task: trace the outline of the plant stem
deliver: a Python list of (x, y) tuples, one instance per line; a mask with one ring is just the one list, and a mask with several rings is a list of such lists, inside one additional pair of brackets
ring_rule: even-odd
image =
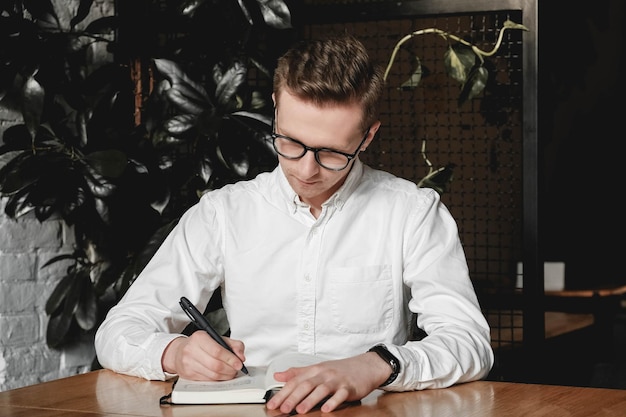
[(447, 40), (449, 38), (472, 48), (473, 52), (482, 59), (482, 57), (494, 55), (500, 47), (502, 42), (504, 31), (507, 29), (518, 29), (529, 30), (524, 26), (507, 20), (500, 31), (494, 48), (490, 51), (484, 51), (473, 44), (455, 35), (436, 28), (428, 28), (415, 31), (403, 37), (396, 45), (393, 50), (387, 67), (384, 74), (384, 80), (386, 80), (401, 45), (416, 36), (427, 34), (437, 34)]

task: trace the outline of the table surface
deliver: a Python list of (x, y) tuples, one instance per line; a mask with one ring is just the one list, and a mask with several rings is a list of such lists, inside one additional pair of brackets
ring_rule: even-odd
[[(344, 417), (472, 417), (514, 417), (518, 416), (533, 417), (591, 417), (598, 416), (615, 417), (626, 416), (626, 390), (573, 387), (485, 381), (478, 381), (443, 389), (396, 393), (384, 393), (378, 390), (362, 400), (360, 404), (348, 405), (331, 413), (322, 414), (319, 410), (310, 412), (307, 416)], [(200, 416), (223, 417), (273, 417), (286, 416), (279, 412), (267, 410), (263, 404), (205, 405), (159, 405), (159, 399), (171, 391), (172, 382), (147, 381), (139, 378), (120, 375), (107, 370), (100, 370), (8, 391), (0, 392), (0, 417), (59, 417), (134, 416), (193, 417)]]

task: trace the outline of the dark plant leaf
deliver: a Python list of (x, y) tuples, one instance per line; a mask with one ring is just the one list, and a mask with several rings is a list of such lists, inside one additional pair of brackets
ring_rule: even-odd
[(98, 173), (107, 178), (117, 178), (122, 175), (127, 165), (127, 158), (125, 153), (119, 150), (113, 149), (93, 152), (84, 157), (84, 160)]
[(93, 329), (97, 322), (97, 297), (92, 283), (88, 274), (83, 277), (84, 282), (82, 286), (75, 313), (75, 317), (78, 324), (82, 329), (88, 331)]
[(104, 35), (111, 34), (118, 28), (119, 24), (119, 20), (117, 16), (106, 16), (95, 20), (89, 23), (87, 27), (85, 28), (85, 32), (96, 35)]
[(416, 88), (419, 84), (422, 78), (422, 71), (421, 62), (419, 57), (415, 56), (416, 66), (411, 76), (400, 85), (399, 89), (404, 90), (411, 90)]
[(112, 183), (107, 180), (101, 175), (93, 169), (86, 165), (84, 174), (84, 178), (91, 192), (95, 198), (104, 198), (112, 196), (117, 188), (115, 184)]
[(51, 16), (53, 17), (56, 22), (58, 22), (58, 18), (55, 11), (54, 6), (51, 0), (24, 0), (24, 6), (37, 20), (41, 20), (48, 21)]
[(156, 231), (151, 237), (143, 249), (138, 255), (136, 259), (136, 266), (137, 274), (144, 269), (147, 264), (154, 255), (165, 239), (177, 224), (179, 219), (177, 218), (158, 228)]
[(198, 162), (198, 167), (197, 171), (199, 176), (205, 185), (208, 183), (211, 176), (213, 172), (211, 160), (206, 156), (199, 159)]
[(52, 264), (63, 260), (72, 259), (76, 259), (76, 255), (74, 254), (62, 254), (64, 255), (59, 255), (52, 258), (45, 262), (42, 268), (46, 267)]
[(468, 82), (471, 86), (469, 95), (468, 96), (468, 100), (476, 97), (485, 89), (488, 79), (489, 74), (487, 69), (482, 66), (478, 66), (473, 69), (469, 75)]
[(166, 121), (164, 125), (166, 131), (173, 135), (179, 135), (193, 128), (197, 119), (194, 115), (184, 114), (186, 115), (178, 115)]
[(123, 296), (123, 295), (134, 281), (141, 270), (135, 267), (136, 257), (133, 262), (125, 269), (118, 279), (114, 282), (114, 289), (119, 297)]
[(157, 196), (152, 199), (149, 206), (161, 215), (162, 215), (164, 211), (167, 207), (170, 202), (171, 198), (171, 193), (169, 188), (163, 187), (164, 191)]
[(209, 102), (210, 100), (208, 95), (202, 85), (196, 82), (187, 75), (179, 64), (173, 61), (165, 59), (154, 59), (154, 61), (157, 71), (170, 82), (171, 87), (177, 86), (181, 95), (197, 102)]
[(452, 78), (462, 84), (466, 81), (468, 75), (475, 64), (477, 56), (472, 50), (471, 47), (458, 43), (453, 45), (450, 45), (444, 54), (444, 62), (447, 74)]
[[(223, 308), (218, 308), (218, 309), (205, 313), (205, 315), (214, 328), (217, 333), (223, 335), (227, 335), (230, 328), (227, 315)], [(220, 294), (217, 290), (214, 294)]]
[(237, 104), (236, 94), (241, 85), (246, 81), (247, 73), (247, 68), (244, 63), (240, 61), (236, 61), (222, 74), (217, 68), (214, 72), (214, 79), (217, 85), (216, 92), (216, 96), (218, 103), (227, 109), (240, 109), (241, 105)]
[(227, 170), (231, 171), (241, 178), (245, 178), (249, 172), (250, 164), (249, 156), (244, 153), (238, 153), (236, 154), (228, 151), (233, 149), (231, 146), (221, 146), (217, 145), (215, 149), (218, 159)]
[(32, 173), (29, 167), (31, 164), (32, 154), (28, 151), (14, 151), (7, 154), (13, 156), (0, 169), (0, 192), (5, 195), (12, 195), (27, 187), (37, 181), (37, 176)]
[(55, 288), (49, 297), (46, 303), (45, 308), (46, 314), (51, 315), (57, 311), (67, 296), (76, 278), (76, 274), (70, 273), (61, 279), (57, 284)]
[[(237, 0), (237, 4), (238, 3), (243, 14), (249, 25), (254, 25), (254, 20), (251, 14), (251, 13), (246, 6), (245, 1), (246, 0)], [(250, 1), (247, 2), (250, 3)]]
[(5, 146), (0, 147), (2, 151), (0, 154), (10, 150), (22, 150), (31, 149), (32, 145), (32, 138), (27, 128), (24, 124), (18, 124), (8, 127), (4, 132), (3, 137), (3, 141)]
[(70, 24), (71, 28), (73, 29), (88, 16), (90, 10), (94, 0), (80, 0), (79, 8), (76, 15), (71, 19)]
[(181, 91), (180, 84), (178, 84), (166, 90), (165, 94), (168, 100), (180, 111), (197, 116), (203, 112), (205, 108), (203, 104), (191, 99)]
[(482, 66), (478, 66), (471, 70), (466, 83), (464, 84), (457, 102), (457, 105), (460, 107), (465, 101), (470, 100), (479, 95), (483, 91), (486, 86), (488, 78), (488, 70)]
[(11, 194), (24, 187), (20, 186), (21, 181), (11, 184), (10, 181), (17, 178), (10, 176), (11, 169), (16, 160), (17, 162), (21, 156), (23, 157), (24, 152), (19, 150), (11, 151), (3, 151), (0, 154), (0, 193), (5, 194)]
[(266, 97), (265, 97), (258, 91), (252, 91), (250, 103), (250, 109), (253, 110), (260, 110), (266, 108), (269, 101)]
[(432, 188), (440, 194), (442, 194), (447, 191), (449, 185), (453, 179), (453, 169), (455, 168), (455, 164), (449, 164), (444, 167), (438, 169), (432, 172), (420, 180), (418, 184), (418, 187)]
[[(224, 118), (225, 122), (235, 122), (223, 124), (229, 127), (228, 134), (232, 139), (228, 140), (229, 144), (224, 144), (223, 157), (230, 155), (227, 159), (238, 175), (242, 175), (244, 168), (247, 172), (246, 176), (250, 174), (250, 170), (255, 164), (250, 159), (240, 155), (244, 153), (258, 161), (260, 170), (265, 170), (275, 166), (276, 162), (276, 153), (271, 142), (271, 132), (272, 116), (260, 113), (241, 111), (230, 114)], [(236, 138), (248, 138), (247, 142), (240, 140), (236, 140)], [(262, 146), (260, 148), (253, 143), (253, 141)], [(267, 165), (270, 160), (273, 161)]]
[(257, 0), (261, 9), (265, 22), (267, 25), (276, 29), (287, 29), (292, 28), (291, 17), (290, 11), (286, 3), (282, 0)]
[(33, 206), (29, 202), (30, 192), (29, 187), (23, 189), (9, 197), (5, 206), (5, 214), (10, 218), (15, 219), (33, 210)]
[(58, 315), (58, 310), (54, 312), (49, 321), (47, 329), (47, 345), (52, 348), (60, 347), (65, 342), (66, 336), (69, 330), (77, 308), (85, 278), (89, 280), (89, 274), (87, 269), (80, 269), (76, 274), (66, 294), (62, 312)]
[(251, 163), (249, 159), (248, 155), (244, 155), (243, 157), (237, 160), (231, 160), (230, 166), (231, 170), (235, 172), (239, 176), (242, 178), (246, 178), (250, 171)]
[(67, 314), (71, 316), (75, 315), (78, 304), (81, 297), (82, 291), (85, 284), (90, 279), (89, 274), (89, 269), (84, 267), (80, 267), (76, 272), (75, 278), (72, 282), (72, 284), (66, 294), (64, 306), (64, 314)]
[[(253, 127), (258, 129), (267, 128), (267, 129), (271, 128), (273, 116), (270, 116), (260, 113), (245, 111), (238, 111), (230, 114), (229, 117), (235, 120), (239, 120), (248, 126)], [(260, 122), (260, 124), (250, 123), (250, 121), (255, 121)]]
[[(264, 64), (257, 59), (253, 56), (249, 56), (249, 62), (263, 74), (270, 79), (272, 74), (270, 68), (265, 64)], [(256, 107), (253, 104), (252, 108)]]
[(109, 206), (103, 199), (96, 196), (94, 196), (94, 203), (96, 211), (97, 212), (99, 216), (105, 224), (109, 224), (110, 222), (110, 217)]
[(56, 211), (56, 207), (52, 205), (37, 205), (31, 204), (31, 208), (32, 207), (34, 206), (35, 214), (36, 218), (41, 222), (42, 222), (50, 218), (51, 215)]
[(503, 26), (503, 30), (504, 28), (509, 29), (518, 29), (526, 31), (530, 31), (529, 30), (525, 25), (517, 23), (513, 21), (507, 19), (504, 23)]
[(195, 11), (205, 3), (206, 3), (206, 0), (187, 0), (182, 2), (182, 3), (179, 7), (181, 14), (192, 17), (195, 13)]
[(61, 310), (50, 316), (47, 327), (46, 340), (47, 345), (51, 348), (56, 348), (61, 346), (65, 341), (70, 328), (73, 317), (73, 315), (68, 313), (64, 310)]
[[(186, 141), (185, 139), (173, 136), (168, 134), (164, 131), (158, 131), (153, 133), (152, 140), (153, 144), (155, 148), (159, 148), (163, 149), (164, 148), (175, 147), (182, 144)], [(195, 116), (191, 115), (190, 116), (195, 119)], [(171, 164), (167, 164), (167, 166), (171, 166)], [(168, 156), (163, 156), (166, 158)], [(165, 169), (164, 167), (161, 169)]]
[(40, 84), (32, 77), (26, 79), (22, 89), (22, 95), (24, 99), (22, 103), (22, 113), (25, 123), (32, 138), (36, 136), (37, 129), (41, 121), (41, 117), (43, 110), (43, 106), (45, 94), (44, 90)]
[(94, 293), (97, 298), (99, 294), (103, 294), (106, 290), (120, 278), (120, 272), (118, 267), (114, 264), (108, 263), (106, 266), (100, 269), (100, 273), (97, 280), (94, 285)]
[(198, 134), (202, 136), (209, 137), (214, 137), (220, 129), (223, 121), (223, 116), (216, 111), (216, 109), (212, 109), (205, 111), (199, 115), (196, 126), (198, 130)]

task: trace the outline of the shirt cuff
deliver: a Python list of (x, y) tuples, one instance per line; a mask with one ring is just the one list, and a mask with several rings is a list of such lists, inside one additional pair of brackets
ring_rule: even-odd
[(143, 376), (144, 378), (152, 380), (167, 380), (177, 376), (177, 374), (174, 374), (164, 371), (162, 367), (162, 356), (167, 346), (175, 339), (181, 337), (186, 337), (185, 335), (164, 333), (155, 334), (154, 338), (149, 346), (147, 353), (147, 357), (150, 363), (145, 371), (149, 374)]

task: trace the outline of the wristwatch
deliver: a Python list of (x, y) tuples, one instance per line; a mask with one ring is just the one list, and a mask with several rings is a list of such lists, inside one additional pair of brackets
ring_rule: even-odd
[(378, 344), (369, 349), (368, 352), (374, 352), (378, 354), (381, 358), (387, 362), (392, 369), (392, 372), (388, 379), (382, 383), (379, 387), (383, 387), (388, 385), (394, 381), (397, 377), (400, 372), (401, 368), (399, 360), (388, 350), (384, 344)]

